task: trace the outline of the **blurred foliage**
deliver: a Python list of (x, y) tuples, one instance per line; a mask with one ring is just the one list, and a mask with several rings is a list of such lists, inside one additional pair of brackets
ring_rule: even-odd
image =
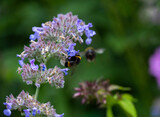
[[(160, 94), (159, 93), (155, 79), (150, 76), (148, 72), (148, 59), (156, 47), (160, 45), (160, 38), (159, 34), (160, 30), (160, 26), (149, 21), (146, 21), (145, 16), (143, 19), (139, 17), (144, 15), (139, 13), (145, 4), (145, 1), (135, 0), (91, 0), (93, 1), (81, 0), (77, 1), (71, 0), (38, 0), (40, 1), (32, 0), (23, 1), (21, 0), (1, 0), (0, 3), (0, 72), (0, 88), (1, 92), (0, 105), (1, 103), (0, 113), (3, 117), (2, 111), (6, 107), (1, 104), (5, 101), (5, 97), (11, 93), (16, 97), (22, 89), (29, 92), (30, 94), (34, 94), (35, 90), (35, 86), (27, 85), (22, 81), (21, 76), (17, 74), (16, 70), (18, 66), (18, 59), (15, 55), (22, 52), (24, 45), (29, 45), (29, 36), (32, 32), (32, 26), (41, 26), (42, 23), (52, 19), (52, 17), (60, 13), (66, 13), (70, 11), (75, 15), (77, 15), (87, 23), (92, 22), (95, 30), (97, 34), (93, 38), (92, 46), (96, 48), (106, 48), (105, 54), (99, 55), (98, 54), (96, 60), (92, 63), (88, 63), (83, 57), (81, 62), (75, 70), (73, 76), (70, 75), (65, 78), (65, 88), (61, 89), (57, 89), (48, 85), (42, 85), (38, 99), (39, 101), (44, 102), (50, 101), (53, 106), (57, 109), (57, 113), (65, 113), (65, 117), (105, 117), (105, 110), (97, 108), (97, 105), (94, 103), (90, 105), (82, 105), (80, 101), (72, 98), (74, 91), (74, 87), (77, 87), (79, 82), (90, 80), (94, 80), (102, 76), (109, 79), (111, 83), (117, 84), (123, 86), (129, 87), (133, 90), (129, 92), (137, 99), (136, 106), (137, 112), (139, 117), (150, 117), (150, 109), (153, 99)], [(114, 117), (124, 117), (124, 114), (117, 107), (113, 108)], [(20, 117), (20, 113), (14, 110), (12, 116)], [(87, 46), (80, 46), (80, 44), (78, 50), (79, 48), (82, 52)], [(54, 66), (54, 60), (51, 59), (49, 64)]]

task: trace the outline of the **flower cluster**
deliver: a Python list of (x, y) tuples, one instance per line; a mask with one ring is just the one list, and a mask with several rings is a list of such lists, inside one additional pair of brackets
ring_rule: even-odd
[(109, 81), (107, 80), (103, 80), (105, 81), (101, 81), (85, 82), (79, 84), (80, 86), (79, 88), (75, 88), (75, 91), (77, 91), (73, 96), (74, 98), (79, 97), (83, 98), (82, 99), (82, 103), (89, 103), (91, 100), (96, 99), (98, 104), (106, 104), (106, 95), (109, 94), (110, 94), (109, 87)]
[[(100, 107), (105, 107), (106, 103), (107, 103), (106, 100), (107, 95), (112, 95), (112, 91), (117, 90), (129, 90), (129, 88), (125, 88), (117, 85), (109, 84), (109, 80), (98, 80), (96, 81), (89, 82), (87, 81), (88, 82), (83, 82), (79, 84), (80, 86), (79, 88), (75, 88), (76, 93), (72, 96), (75, 98), (79, 97), (82, 98), (82, 103), (89, 103), (93, 100), (97, 100), (97, 104), (100, 104)], [(117, 93), (118, 97), (120, 97), (120, 94)]]
[[(30, 44), (28, 47), (24, 45), (24, 50), (21, 54), (17, 54), (17, 57), (20, 57), (19, 63), (20, 65), (17, 70), (19, 74), (21, 74), (23, 81), (27, 83), (27, 84), (31, 84), (35, 83), (35, 85), (38, 89), (42, 83), (48, 83), (58, 88), (63, 88), (64, 86), (64, 75), (68, 74), (68, 68), (60, 68), (56, 66), (52, 68), (47, 68), (46, 64), (48, 60), (52, 57), (52, 58), (60, 60), (60, 62), (64, 67), (65, 65), (66, 60), (67, 60), (79, 54), (79, 50), (75, 50), (76, 42), (83, 43), (82, 37), (84, 33), (87, 37), (86, 42), (87, 45), (91, 44), (92, 40), (91, 37), (92, 37), (96, 34), (95, 31), (88, 29), (92, 27), (92, 23), (85, 24), (85, 22), (80, 19), (79, 20), (77, 16), (73, 16), (71, 12), (64, 15), (60, 14), (56, 17), (54, 17), (52, 21), (47, 21), (49, 22), (42, 23), (42, 27), (33, 27), (32, 30), (35, 34), (31, 34), (29, 38), (30, 40)], [(42, 104), (36, 100), (38, 95), (37, 90), (36, 91), (35, 96), (28, 95), (30, 94), (28, 93), (23, 91), (19, 94), (17, 98), (16, 98), (12, 95), (6, 98), (6, 102), (3, 104), (8, 108), (3, 111), (5, 116), (10, 116), (11, 114), (11, 110), (15, 110), (17, 109), (22, 112), (20, 114), (25, 115), (25, 117), (36, 116), (43, 115), (41, 116), (54, 117), (63, 117), (64, 113), (60, 115), (56, 113), (54, 108), (50, 105), (49, 101), (48, 103), (42, 103)]]
[[(60, 14), (56, 17), (54, 17), (52, 21), (49, 21), (45, 23), (42, 23), (42, 27), (33, 27), (32, 30), (35, 33), (30, 35), (30, 43), (29, 47), (25, 46), (24, 45), (24, 50), (21, 54), (16, 56), (18, 56), (22, 59), (18, 61), (21, 67), (18, 68), (18, 72), (21, 73), (23, 80), (24, 81), (28, 84), (32, 84), (33, 81), (37, 87), (39, 87), (41, 83), (45, 83), (49, 82), (51, 84), (61, 88), (64, 86), (64, 77), (63, 73), (67, 74), (68, 68), (63, 68), (63, 69), (56, 67), (52, 69), (47, 69), (46, 64), (48, 59), (53, 58), (57, 59), (61, 61), (60, 63), (64, 66), (64, 63), (67, 58), (74, 56), (80, 51), (76, 50), (75, 51), (76, 42), (83, 43), (82, 37), (84, 33), (87, 37), (86, 42), (87, 45), (91, 44), (92, 40), (91, 37), (92, 37), (96, 34), (95, 31), (88, 29), (92, 27), (92, 23), (85, 24), (85, 22), (80, 19), (79, 20), (77, 16), (73, 16), (71, 12), (64, 15)], [(36, 66), (34, 63), (35, 61), (37, 64)], [(25, 63), (28, 62), (29, 60), (29, 63)]]
[(156, 78), (159, 88), (160, 86), (160, 47), (156, 49), (154, 54), (150, 57), (149, 62), (149, 68), (150, 74), (154, 76)]
[(86, 37), (87, 35), (87, 39), (85, 41), (86, 44), (89, 45), (90, 45), (92, 41), (91, 37), (92, 37), (96, 34), (95, 31), (91, 30), (88, 29), (93, 26), (90, 22), (88, 25), (85, 25), (83, 21), (81, 20), (77, 20), (77, 26), (78, 32), (80, 32), (81, 33), (85, 31)]
[(42, 104), (36, 100), (35, 100), (33, 96), (29, 95), (29, 93), (27, 92), (22, 91), (17, 97), (18, 98), (14, 98), (13, 94), (12, 96), (11, 94), (10, 96), (6, 98), (6, 102), (3, 104), (6, 105), (7, 109), (4, 110), (4, 115), (9, 116), (11, 115), (11, 110), (17, 110), (17, 109), (22, 112), (20, 113), (25, 115), (25, 117), (36, 116), (37, 114), (40, 115), (44, 115), (48, 117), (63, 117), (63, 114), (60, 115), (56, 113), (54, 107), (53, 109), (53, 105), (52, 107), (49, 102), (47, 103), (42, 103)]
[(21, 69), (19, 66), (18, 70), (19, 74), (20, 72), (23, 80), (23, 81), (27, 83), (28, 84), (32, 84), (34, 80), (35, 82), (35, 86), (40, 87), (40, 84), (44, 83), (48, 83), (52, 85), (54, 85), (58, 88), (63, 88), (64, 86), (64, 72), (66, 76), (67, 75), (67, 71), (69, 70), (68, 68), (60, 69), (60, 68), (56, 66), (53, 68), (51, 68), (47, 69), (46, 65), (43, 63), (40, 64), (40, 68), (39, 66), (34, 64), (35, 60), (33, 58), (31, 61), (30, 59), (30, 64), (26, 63), (28, 64), (23, 64)]

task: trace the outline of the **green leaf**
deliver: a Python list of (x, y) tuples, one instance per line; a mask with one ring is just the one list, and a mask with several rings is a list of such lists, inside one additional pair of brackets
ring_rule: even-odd
[(117, 85), (110, 85), (109, 90), (110, 91), (118, 90), (127, 91), (131, 89), (128, 87), (124, 87)]
[(122, 96), (122, 97), (127, 99), (133, 102), (134, 102), (138, 101), (131, 95), (127, 93), (124, 93)]
[(124, 110), (125, 111), (133, 117), (137, 117), (137, 113), (134, 105), (131, 100), (131, 96), (130, 98), (128, 94), (126, 95), (125, 93), (123, 96), (122, 94), (122, 99), (118, 101), (118, 103)]

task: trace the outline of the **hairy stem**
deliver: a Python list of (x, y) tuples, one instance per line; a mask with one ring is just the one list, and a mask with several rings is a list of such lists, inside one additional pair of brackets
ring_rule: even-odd
[(35, 96), (35, 100), (37, 100), (39, 91), (39, 87), (36, 88)]

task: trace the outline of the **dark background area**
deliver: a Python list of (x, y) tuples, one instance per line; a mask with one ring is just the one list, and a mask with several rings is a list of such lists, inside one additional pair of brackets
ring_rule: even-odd
[[(65, 117), (105, 117), (105, 109), (101, 109), (94, 103), (90, 105), (82, 105), (80, 99), (73, 99), (72, 96), (74, 92), (74, 88), (77, 87), (79, 82), (97, 80), (100, 76), (110, 80), (110, 84), (116, 84), (128, 87), (131, 87), (132, 90), (128, 92), (134, 96), (137, 100), (135, 104), (137, 111), (139, 117), (150, 117), (150, 110), (153, 100), (159, 96), (160, 96), (155, 78), (150, 76), (148, 70), (148, 60), (155, 50), (160, 44), (160, 13), (153, 12), (155, 8), (160, 11), (159, 6), (160, 2), (155, 0), (152, 1), (148, 0), (83, 0), (76, 1), (72, 0), (30, 0), (26, 1), (22, 0), (1, 0), (0, 3), (0, 92), (0, 116), (5, 116), (2, 114), (5, 107), (2, 103), (5, 102), (5, 98), (12, 93), (15, 97), (23, 90), (27, 91), (31, 94), (34, 94), (36, 87), (32, 85), (28, 85), (22, 81), (21, 76), (16, 71), (19, 65), (16, 54), (20, 54), (23, 50), (24, 45), (29, 45), (29, 35), (33, 33), (31, 28), (34, 26), (41, 26), (41, 23), (51, 20), (55, 16), (60, 13), (66, 14), (66, 13), (71, 11), (74, 15), (78, 15), (80, 19), (81, 19), (87, 23), (92, 22), (94, 27), (92, 29), (96, 31), (96, 34), (93, 38), (92, 46), (96, 48), (104, 48), (107, 50), (101, 55), (97, 55), (96, 60), (90, 64), (83, 57), (80, 64), (76, 68), (73, 75), (68, 75), (65, 79), (65, 87), (62, 89), (57, 89), (47, 84), (41, 86), (38, 100), (41, 102), (46, 102), (50, 101), (53, 106), (57, 109), (57, 113), (65, 113)], [(119, 107), (115, 107), (114, 110), (115, 117), (125, 117), (125, 115)], [(17, 111), (12, 111), (12, 117), (19, 117), (21, 114)], [(82, 51), (87, 47), (84, 44), (79, 46), (76, 48)], [(50, 67), (54, 67), (54, 60), (49, 60)]]

